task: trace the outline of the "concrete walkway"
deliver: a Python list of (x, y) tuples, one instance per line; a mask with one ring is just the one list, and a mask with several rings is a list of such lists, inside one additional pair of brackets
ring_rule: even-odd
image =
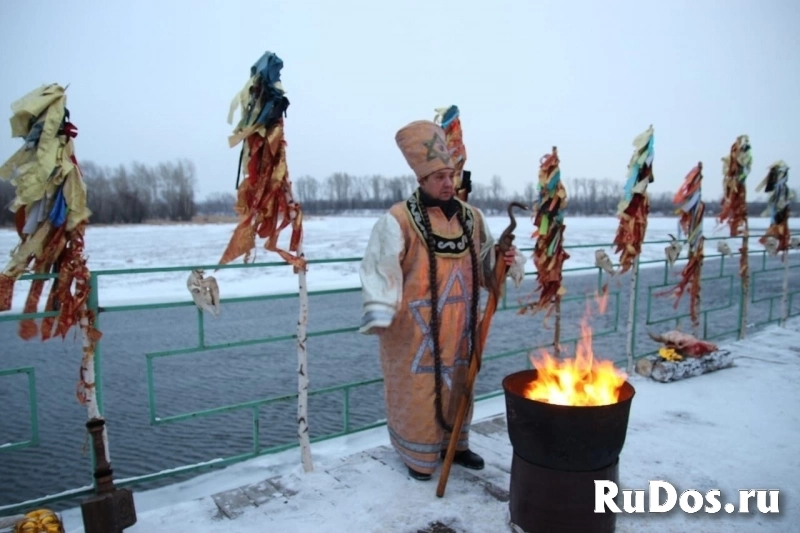
[[(296, 450), (234, 466), (185, 483), (135, 495), (139, 522), (126, 532), (193, 533), (218, 532), (399, 532), (403, 533), (510, 532), (508, 510), (511, 451), (505, 424), (503, 396), (477, 404), (470, 446), (487, 460), (484, 471), (472, 471), (453, 465), (444, 498), (435, 497), (438, 472), (427, 482), (412, 480), (388, 441), (385, 427), (313, 446), (316, 470), (305, 474), (298, 465)], [(717, 532), (740, 533), (800, 531), (800, 456), (797, 444), (800, 440), (800, 321), (793, 319), (786, 328), (772, 327), (744, 341), (725, 344), (736, 358), (734, 367), (665, 385), (636, 376), (629, 378), (636, 389), (625, 446), (620, 459), (620, 489), (647, 490), (649, 481), (664, 480), (674, 485), (678, 497), (691, 488), (703, 494), (719, 488), (721, 505), (732, 501), (739, 510), (739, 490), (756, 489), (780, 490), (778, 514), (760, 514), (753, 497), (748, 512), (686, 513), (677, 506), (668, 513), (618, 514), (617, 533)], [(68, 533), (82, 533), (79, 509), (64, 513)]]

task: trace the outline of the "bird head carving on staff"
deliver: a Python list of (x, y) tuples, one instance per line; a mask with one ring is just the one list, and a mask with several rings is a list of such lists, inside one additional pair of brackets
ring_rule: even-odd
[[(497, 259), (495, 265), (495, 275), (488, 280), (489, 290), (499, 295), (500, 293), (500, 284), (508, 269), (508, 267), (502, 259), (505, 253), (513, 248), (513, 242), (515, 238), (514, 231), (517, 225), (516, 219), (513, 212), (513, 208), (518, 208), (526, 211), (530, 209), (525, 205), (518, 202), (511, 202), (508, 206), (507, 211), (510, 221), (508, 227), (503, 231), (498, 239), (497, 246)], [(515, 284), (518, 284), (518, 280), (515, 280)]]

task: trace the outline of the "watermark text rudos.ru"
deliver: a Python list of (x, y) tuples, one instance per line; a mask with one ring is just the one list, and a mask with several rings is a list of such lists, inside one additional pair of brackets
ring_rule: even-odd
[(683, 491), (680, 495), (673, 485), (668, 482), (660, 480), (650, 481), (648, 490), (622, 490), (622, 510), (613, 499), (619, 494), (619, 488), (615, 482), (608, 480), (595, 480), (595, 513), (604, 513), (608, 511), (616, 513), (665, 513), (674, 509), (677, 503), (682, 512), (695, 513), (702, 511), (713, 514), (723, 510), (728, 513), (750, 513), (752, 501), (759, 513), (779, 513), (779, 490), (763, 490), (753, 489), (739, 490), (738, 506), (730, 502), (723, 505), (720, 501), (721, 490), (710, 490), (704, 495), (699, 491), (691, 489)]

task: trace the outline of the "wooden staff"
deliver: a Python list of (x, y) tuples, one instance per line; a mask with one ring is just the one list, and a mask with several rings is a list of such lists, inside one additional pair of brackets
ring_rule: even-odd
[(477, 345), (470, 363), (466, 380), (451, 434), (436, 493), (438, 497), (443, 497), (465, 416), (472, 396), (474, 384), (479, 369), (481, 365), (481, 360), (492, 318), (496, 310), (500, 295), (509, 267), (504, 260), (504, 254), (512, 248), (514, 237), (513, 231), (516, 227), (516, 221), (512, 211), (513, 206), (525, 210), (529, 208), (519, 202), (511, 202), (508, 207), (508, 212), (511, 222), (501, 235), (496, 246), (496, 262), (492, 278), (488, 280), (490, 289), (485, 311), (478, 327)]

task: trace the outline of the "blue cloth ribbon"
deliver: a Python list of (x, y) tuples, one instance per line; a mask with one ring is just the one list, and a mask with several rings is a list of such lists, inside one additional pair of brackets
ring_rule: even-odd
[(54, 204), (49, 215), (49, 219), (54, 227), (59, 227), (66, 221), (68, 208), (63, 192), (63, 184), (58, 190), (56, 195)]
[(261, 79), (262, 87), (269, 93), (259, 115), (254, 122), (256, 124), (266, 125), (275, 105), (283, 96), (283, 92), (274, 85), (280, 81), (280, 72), (283, 67), (283, 61), (275, 54), (271, 52), (266, 52), (251, 68), (251, 76), (257, 76)]

